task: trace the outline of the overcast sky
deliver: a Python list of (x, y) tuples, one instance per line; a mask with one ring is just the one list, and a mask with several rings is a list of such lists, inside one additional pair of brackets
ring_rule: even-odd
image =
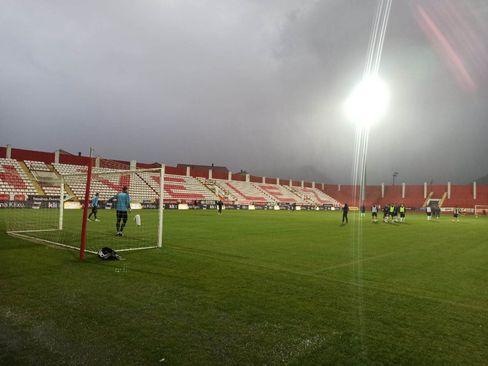
[[(341, 106), (348, 93), (361, 77), (377, 0), (324, 0), (320, 1), (262, 0), (187, 1), (183, 0), (33, 0), (0, 0), (0, 144), (51, 151), (61, 148), (74, 152), (86, 152), (91, 144), (103, 156), (129, 160), (197, 163), (223, 165), (235, 170), (243, 169), (259, 175), (325, 180), (330, 183), (350, 183), (353, 157), (354, 127), (345, 120)], [(367, 178), (370, 183), (391, 182), (392, 171), (399, 171), (399, 180), (413, 183), (426, 181), (463, 183), (488, 173), (488, 1), (422, 1), (394, 0), (386, 36), (380, 72), (391, 88), (390, 113), (371, 131)]]

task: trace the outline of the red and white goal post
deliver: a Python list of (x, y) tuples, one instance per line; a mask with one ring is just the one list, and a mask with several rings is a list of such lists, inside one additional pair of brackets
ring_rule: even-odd
[[(84, 258), (86, 252), (96, 254), (100, 248), (108, 246), (119, 252), (138, 250), (162, 247), (163, 239), (164, 164), (157, 168), (120, 170), (103, 168), (93, 168), (89, 166), (80, 166), (73, 172), (58, 174), (58, 181), (55, 185), (59, 188), (59, 195), (34, 197), (28, 200), (20, 207), (9, 209), (6, 225), (8, 234), (20, 238), (79, 251), (80, 259)], [(131, 206), (122, 236), (116, 235), (116, 202), (114, 198), (125, 186), (131, 199)], [(99, 207), (96, 221), (93, 214), (89, 222), (88, 217), (92, 211), (91, 202), (96, 193), (99, 193)]]
[(484, 216), (488, 215), (488, 205), (475, 205), (474, 213), (476, 217), (483, 216)]

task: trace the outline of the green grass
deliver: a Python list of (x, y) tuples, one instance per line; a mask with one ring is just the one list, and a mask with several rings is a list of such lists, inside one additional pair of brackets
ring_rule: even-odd
[[(2, 226), (0, 239), (0, 364), (131, 365), (219, 364), (226, 365), (259, 364), (389, 364), (430, 365), (488, 364), (488, 219), (463, 217), (461, 223), (452, 223), (447, 215), (438, 222), (427, 222), (424, 216), (409, 215), (405, 224), (372, 224), (365, 218), (361, 243), (355, 242), (354, 222), (341, 227), (338, 212), (226, 212), (220, 217), (210, 211), (165, 211), (165, 248), (123, 254), (123, 262), (103, 262), (91, 255), (82, 264), (74, 251), (56, 249), (6, 236)], [(105, 233), (113, 244), (113, 213), (102, 212), (102, 222), (91, 225), (91, 232)], [(78, 213), (68, 213), (66, 232), (77, 233)], [(143, 223), (156, 219), (156, 211), (145, 211)], [(10, 212), (2, 209), (0, 217)]]

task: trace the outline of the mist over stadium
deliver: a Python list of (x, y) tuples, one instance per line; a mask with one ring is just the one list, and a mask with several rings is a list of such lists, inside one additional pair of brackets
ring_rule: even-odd
[(485, 365), (488, 358), (488, 235), (488, 2), (480, 0), (315, 0), (300, 1), (186, 0), (24, 1), (4, 0), (0, 10), (0, 365), (155, 365), (338, 365)]
[[(62, 149), (87, 154), (89, 145), (96, 146), (100, 155), (148, 162), (183, 163), (223, 165), (234, 171), (245, 170), (257, 175), (277, 176), (346, 184), (351, 182), (353, 125), (346, 123), (340, 105), (361, 76), (377, 1), (262, 2), (125, 2), (41, 3), (34, 1), (6, 1), (3, 7), (0, 25), (2, 69), (1, 128), (2, 144), (48, 151)], [(392, 95), (389, 113), (371, 136), (368, 180), (372, 183), (390, 182), (392, 172), (399, 172), (399, 180), (409, 183), (440, 182), (468, 183), (488, 174), (486, 139), (488, 133), (486, 97), (487, 83), (486, 7), (483, 1), (450, 2), (444, 7), (434, 1), (399, 1), (391, 8), (391, 18), (383, 49), (381, 73), (390, 86)]]

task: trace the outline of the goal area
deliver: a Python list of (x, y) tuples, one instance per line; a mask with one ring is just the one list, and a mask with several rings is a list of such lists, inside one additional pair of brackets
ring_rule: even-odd
[[(163, 242), (163, 204), (164, 180), (164, 165), (157, 168), (124, 170), (84, 166), (68, 167), (57, 176), (57, 181), (51, 182), (50, 195), (31, 196), (20, 205), (9, 208), (6, 217), (7, 234), (27, 240), (79, 251), (82, 260), (87, 252), (95, 254), (103, 247), (109, 247), (119, 252), (156, 248), (161, 247)], [(127, 211), (127, 215), (117, 215), (117, 197), (125, 189), (130, 198), (130, 206)], [(98, 207), (93, 209), (94, 197), (98, 197)]]

